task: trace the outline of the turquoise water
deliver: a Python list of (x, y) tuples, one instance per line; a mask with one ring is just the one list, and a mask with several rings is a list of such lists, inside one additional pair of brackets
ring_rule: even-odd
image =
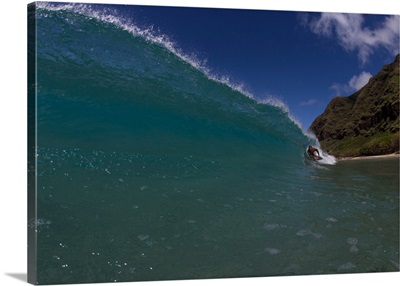
[(304, 134), (284, 108), (258, 102), (235, 86), (214, 77), (165, 41), (158, 41), (155, 35), (139, 29), (113, 12), (102, 10), (97, 6), (49, 6), (41, 3), (37, 12), (37, 202), (38, 212), (36, 221), (38, 280), (40, 284), (259, 276), (305, 274), (391, 271), (399, 271), (399, 159), (339, 162), (335, 165), (315, 164), (305, 158), (305, 147), (316, 142)]

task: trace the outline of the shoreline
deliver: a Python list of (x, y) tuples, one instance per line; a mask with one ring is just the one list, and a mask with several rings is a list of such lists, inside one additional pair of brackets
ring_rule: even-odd
[(340, 161), (359, 160), (365, 160), (378, 159), (395, 158), (400, 158), (400, 154), (398, 153), (394, 153), (390, 154), (382, 155), (366, 156), (348, 157), (336, 157), (337, 160)]

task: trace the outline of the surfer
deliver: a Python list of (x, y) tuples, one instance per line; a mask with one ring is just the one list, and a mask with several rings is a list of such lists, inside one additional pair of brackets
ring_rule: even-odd
[(307, 150), (307, 153), (311, 159), (312, 158), (315, 161), (322, 159), (320, 156), (319, 150), (316, 148), (310, 145), (309, 146)]

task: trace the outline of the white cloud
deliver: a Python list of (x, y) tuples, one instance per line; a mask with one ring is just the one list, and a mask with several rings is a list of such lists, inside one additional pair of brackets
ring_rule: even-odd
[(330, 88), (331, 89), (335, 92), (335, 96), (343, 96), (349, 94), (349, 87), (345, 84), (334, 83)]
[(372, 76), (373, 75), (369, 73), (364, 71), (359, 75), (358, 76), (356, 75), (351, 78), (348, 84), (349, 86), (353, 91), (357, 91), (367, 84), (369, 80)]
[(349, 94), (355, 92), (359, 90), (366, 84), (367, 84), (372, 75), (371, 73), (364, 71), (359, 74), (360, 75), (355, 75), (349, 80), (347, 84), (334, 83), (330, 88), (335, 91), (335, 95), (338, 96), (348, 95)]
[(359, 14), (348, 14), (326, 13), (322, 13), (319, 19), (315, 19), (303, 18), (307, 21), (310, 28), (314, 33), (330, 38), (334, 38), (338, 40), (339, 44), (347, 51), (357, 51), (359, 59), (364, 65), (368, 60), (370, 55), (373, 54), (376, 49), (383, 48), (387, 50), (391, 54), (396, 56), (399, 52), (399, 16), (386, 16), (382, 22), (374, 29), (370, 29), (364, 25), (364, 17)]
[(308, 99), (310, 100), (300, 102), (300, 106), (311, 106), (317, 103), (318, 101), (315, 99)]

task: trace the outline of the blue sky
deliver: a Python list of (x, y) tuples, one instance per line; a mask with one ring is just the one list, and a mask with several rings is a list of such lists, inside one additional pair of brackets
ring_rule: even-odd
[(328, 102), (336, 95), (346, 96), (353, 93), (364, 85), (372, 75), (376, 74), (384, 65), (392, 62), (399, 51), (399, 16), (381, 15), (317, 13), (251, 10), (188, 8), (133, 6), (122, 12), (140, 27), (151, 27), (156, 32), (167, 36), (186, 54), (193, 55), (201, 61), (206, 61), (213, 74), (229, 77), (232, 83), (241, 84), (258, 99), (262, 100), (272, 97), (284, 102), (289, 108), (292, 114), (306, 130), (315, 118), (323, 112)]

